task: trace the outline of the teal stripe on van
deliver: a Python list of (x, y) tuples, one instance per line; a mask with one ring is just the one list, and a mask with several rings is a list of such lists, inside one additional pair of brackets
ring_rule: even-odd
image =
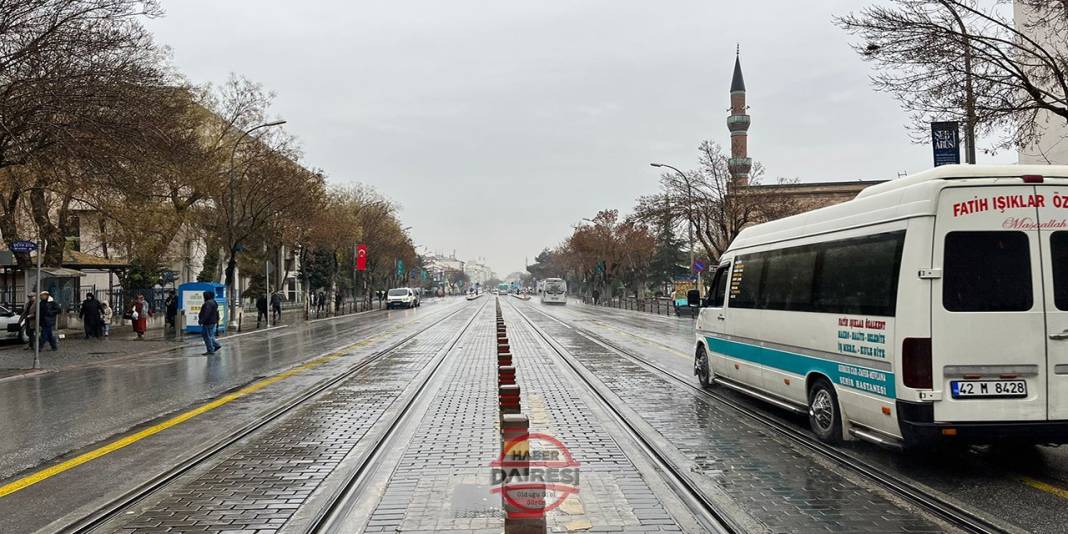
[(839, 385), (893, 399), (896, 395), (894, 374), (892, 373), (775, 349), (719, 338), (706, 336), (706, 340), (711, 351), (733, 358), (751, 362), (804, 377), (813, 372), (824, 374)]

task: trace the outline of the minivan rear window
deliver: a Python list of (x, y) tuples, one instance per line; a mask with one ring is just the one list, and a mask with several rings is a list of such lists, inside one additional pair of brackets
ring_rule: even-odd
[(1054, 299), (1055, 305), (1058, 310), (1068, 311), (1068, 231), (1055, 231), (1050, 236), (1052, 271)]
[(1026, 233), (1014, 231), (957, 231), (946, 234), (944, 247), (942, 300), (945, 310), (953, 312), (1005, 312), (1030, 310), (1033, 305), (1033, 288), (1029, 239)]

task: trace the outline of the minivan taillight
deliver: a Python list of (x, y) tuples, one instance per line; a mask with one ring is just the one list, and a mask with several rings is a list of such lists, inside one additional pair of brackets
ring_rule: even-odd
[(1024, 183), (1044, 183), (1044, 177), (1041, 175), (1022, 175), (1021, 177)]
[(902, 352), (902, 372), (903, 382), (905, 386), (916, 389), (933, 389), (931, 338), (906, 338), (903, 343)]

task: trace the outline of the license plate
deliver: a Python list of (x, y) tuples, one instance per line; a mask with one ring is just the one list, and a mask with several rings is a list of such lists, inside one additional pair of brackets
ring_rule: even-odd
[(980, 381), (951, 381), (951, 392), (953, 398), (1018, 398), (1027, 396), (1026, 381), (1022, 380), (984, 380)]

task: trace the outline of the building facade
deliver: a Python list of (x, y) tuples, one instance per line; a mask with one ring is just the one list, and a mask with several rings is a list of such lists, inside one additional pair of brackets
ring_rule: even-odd
[[(1037, 142), (1019, 150), (1019, 164), (1068, 164), (1068, 122), (1064, 118), (1046, 111), (1041, 111), (1038, 115), (1038, 128), (1040, 136)], [(1029, 8), (1018, 1), (1014, 1), (1014, 20), (1017, 31), (1024, 33), (1047, 48), (1055, 50), (1064, 55), (1068, 55), (1068, 40), (1062, 35), (1058, 36), (1042, 34), (1029, 26), (1028, 22), (1033, 15)]]

